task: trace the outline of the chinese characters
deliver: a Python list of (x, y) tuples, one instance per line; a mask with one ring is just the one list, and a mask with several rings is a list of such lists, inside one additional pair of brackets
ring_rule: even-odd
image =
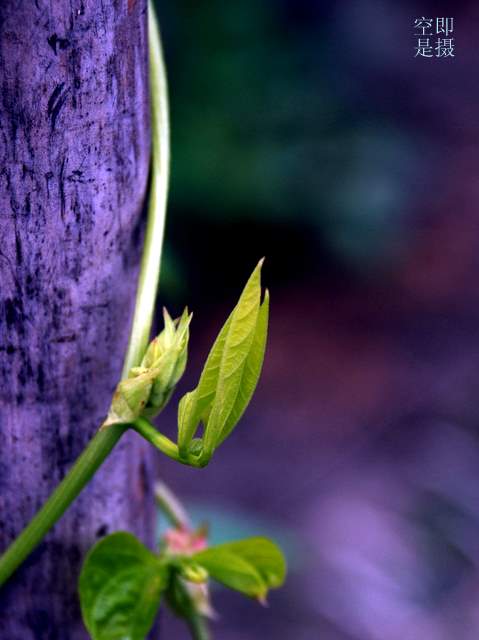
[(422, 17), (414, 19), (414, 33), (416, 41), (415, 50), (415, 57), (435, 58), (451, 58), (455, 57), (455, 38), (450, 35), (454, 33), (454, 17), (442, 17), (430, 18)]

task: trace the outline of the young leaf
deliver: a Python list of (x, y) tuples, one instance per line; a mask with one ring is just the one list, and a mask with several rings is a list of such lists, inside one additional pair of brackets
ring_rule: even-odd
[(154, 417), (162, 410), (169, 400), (177, 383), (183, 374), (186, 365), (189, 334), (189, 326), (192, 317), (186, 308), (180, 318), (173, 321), (165, 309), (163, 314), (165, 328), (148, 346), (140, 366), (131, 369), (127, 378), (121, 381), (116, 388), (109, 411), (108, 415), (102, 426), (104, 428), (114, 424), (126, 424), (134, 422), (139, 416)]
[(258, 379), (263, 359), (266, 340), (268, 313), (268, 297), (260, 306), (261, 288), (260, 281), (262, 262), (260, 261), (247, 282), (238, 302), (214, 343), (204, 367), (197, 388), (184, 396), (180, 404), (178, 415), (178, 443), (181, 455), (186, 453), (201, 420), (205, 425), (201, 458), (206, 463), (216, 448), (230, 433), (241, 416), (250, 400)]
[(134, 374), (119, 383), (114, 393), (111, 405), (107, 417), (103, 423), (102, 428), (115, 424), (126, 424), (133, 421), (139, 416), (146, 405), (152, 389), (155, 376), (157, 372), (153, 370), (142, 370), (140, 374), (137, 367)]
[(159, 606), (161, 594), (166, 589), (168, 580), (168, 569), (160, 563), (159, 559), (130, 534), (119, 532), (105, 538), (95, 545), (86, 557), (79, 580), (79, 589), (81, 608), (84, 622), (93, 640), (144, 640), (152, 625)]
[(197, 563), (207, 571), (210, 577), (228, 587), (251, 597), (255, 597), (261, 599), (265, 598), (268, 588), (266, 584), (252, 564), (247, 562), (240, 557), (230, 552), (212, 547), (212, 548), (202, 552), (201, 557), (196, 556)]
[(244, 367), (237, 397), (229, 416), (222, 429), (216, 445), (219, 446), (229, 435), (241, 418), (251, 399), (255, 390), (261, 371), (263, 363), (265, 351), (268, 327), (269, 307), (269, 293), (266, 289), (265, 297), (263, 303), (260, 307), (258, 317), (254, 339)]
[(285, 580), (287, 569), (285, 558), (280, 548), (273, 542), (269, 539), (264, 537), (252, 537), (219, 545), (254, 565), (256, 569), (270, 588), (277, 588), (281, 587)]
[(231, 318), (231, 323), (226, 337), (220, 365), (217, 388), (204, 434), (204, 457), (209, 459), (217, 445), (222, 432), (238, 398), (244, 371), (255, 335), (260, 303), (261, 289), (260, 281), (261, 261), (256, 268), (246, 285)]
[(149, 345), (142, 362), (142, 367), (156, 372), (151, 391), (147, 404), (141, 414), (149, 418), (156, 416), (167, 403), (176, 385), (183, 374), (186, 366), (189, 335), (189, 327), (192, 316), (186, 308), (179, 320), (173, 321), (165, 308), (163, 312), (165, 328)]
[(186, 453), (189, 446), (197, 429), (199, 422), (210, 407), (214, 399), (216, 390), (224, 346), (231, 322), (231, 314), (222, 328), (215, 341), (211, 349), (203, 369), (198, 385), (194, 391), (186, 393), (180, 401), (178, 411), (178, 445), (181, 453)]
[(269, 588), (277, 588), (283, 584), (286, 573), (286, 562), (280, 549), (270, 540), (260, 537), (256, 537), (211, 547), (192, 556), (189, 560), (204, 567), (212, 578), (231, 588), (247, 595), (261, 599), (265, 597)]

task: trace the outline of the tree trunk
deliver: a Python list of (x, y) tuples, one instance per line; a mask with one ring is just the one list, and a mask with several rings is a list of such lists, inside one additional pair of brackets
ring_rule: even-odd
[[(0, 0), (0, 323), (0, 551), (6, 548), (61, 480), (105, 416), (114, 387), (120, 375), (132, 314), (142, 238), (142, 208), (147, 183), (149, 143), (146, 0)], [(80, 566), (86, 550), (104, 533), (127, 528), (151, 545), (153, 526), (150, 473), (146, 447), (136, 435), (126, 435), (93, 481), (26, 563), (0, 592), (0, 638), (7, 640), (75, 640), (89, 637), (81, 624), (76, 587)]]

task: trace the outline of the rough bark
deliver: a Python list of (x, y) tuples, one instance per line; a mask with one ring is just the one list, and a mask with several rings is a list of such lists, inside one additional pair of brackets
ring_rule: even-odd
[[(0, 442), (0, 551), (16, 536), (68, 470), (105, 415), (122, 364), (133, 307), (142, 232), (142, 208), (147, 182), (149, 147), (146, 0), (0, 0)], [(88, 638), (80, 620), (76, 584), (82, 557), (94, 540), (108, 532), (126, 528), (151, 543), (153, 521), (148, 493), (150, 468), (144, 444), (135, 435), (126, 436), (92, 483), (0, 594), (0, 638), (7, 640), (74, 640)]]

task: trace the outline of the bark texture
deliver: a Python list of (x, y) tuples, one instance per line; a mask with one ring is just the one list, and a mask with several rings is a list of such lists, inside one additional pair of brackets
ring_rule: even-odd
[[(1, 0), (0, 8), (0, 552), (17, 535), (68, 470), (105, 416), (114, 386), (120, 374), (132, 313), (141, 245), (143, 204), (147, 181), (149, 149), (146, 0)], [(126, 435), (92, 483), (39, 548), (0, 593), (0, 638), (7, 640), (82, 640), (88, 637), (80, 621), (76, 583), (83, 554), (97, 538), (113, 530), (128, 529), (150, 544), (153, 526), (147, 448), (135, 435)]]

